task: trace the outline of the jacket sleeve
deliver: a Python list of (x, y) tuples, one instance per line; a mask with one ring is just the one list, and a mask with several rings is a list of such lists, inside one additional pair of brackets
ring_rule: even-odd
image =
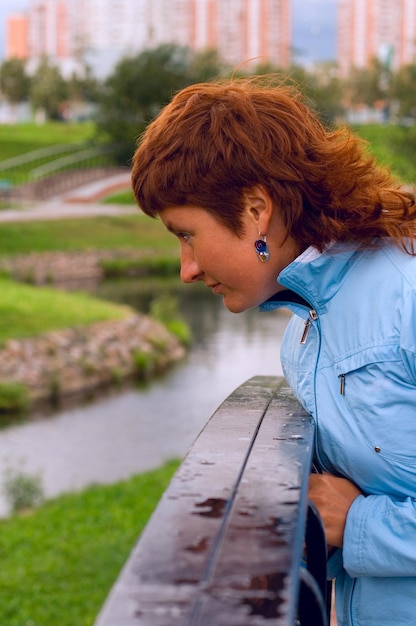
[(385, 495), (371, 495), (357, 497), (349, 510), (344, 535), (343, 558), (344, 568), (351, 577), (399, 577), (416, 576), (416, 499), (409, 498), (397, 500)]
[(404, 303), (402, 315), (402, 328), (400, 340), (400, 344), (402, 359), (411, 379), (414, 381), (416, 387), (416, 291), (412, 290), (408, 297)]
[[(399, 577), (416, 576), (416, 499), (409, 497), (396, 498), (386, 495), (358, 496), (349, 510), (344, 534), (343, 561), (344, 567), (351, 577), (373, 576), (378, 577)], [(416, 294), (413, 290), (403, 303), (402, 318), (401, 349), (402, 359), (409, 376), (408, 381), (414, 381), (414, 395), (416, 403)]]

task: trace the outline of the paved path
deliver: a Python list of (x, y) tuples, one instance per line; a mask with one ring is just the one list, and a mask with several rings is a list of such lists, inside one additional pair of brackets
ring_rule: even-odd
[(22, 202), (15, 208), (0, 210), (0, 222), (10, 222), (40, 220), (52, 220), (71, 217), (83, 217), (105, 215), (137, 214), (138, 208), (133, 205), (123, 205), (101, 204), (99, 199), (118, 190), (127, 189), (130, 185), (130, 173), (123, 172), (101, 180), (93, 182), (54, 198), (38, 202)]

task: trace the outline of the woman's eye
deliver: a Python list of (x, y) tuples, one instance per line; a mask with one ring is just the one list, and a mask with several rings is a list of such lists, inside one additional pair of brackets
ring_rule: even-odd
[(183, 239), (185, 242), (189, 242), (191, 235), (186, 233), (178, 233), (178, 235), (179, 239)]

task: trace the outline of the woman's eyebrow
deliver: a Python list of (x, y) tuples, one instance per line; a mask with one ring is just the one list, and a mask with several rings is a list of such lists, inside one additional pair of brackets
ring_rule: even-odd
[[(166, 221), (165, 224), (165, 228), (170, 232), (173, 234), (177, 235), (178, 234), (184, 232), (184, 228), (178, 227), (180, 226), (175, 226), (175, 225), (168, 221)], [(185, 232), (188, 232), (188, 229), (185, 229)]]
[(164, 225), (166, 229), (170, 232), (174, 234), (179, 231), (169, 222), (165, 222)]

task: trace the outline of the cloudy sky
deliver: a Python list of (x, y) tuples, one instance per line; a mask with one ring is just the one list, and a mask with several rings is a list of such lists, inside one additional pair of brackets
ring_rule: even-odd
[[(292, 0), (293, 12), (293, 24), (294, 46), (296, 53), (296, 58), (300, 61), (331, 59), (335, 57), (335, 42), (334, 33), (336, 0)], [(6, 17), (11, 13), (27, 8), (28, 0), (0, 0), (0, 58), (4, 58), (4, 38)]]
[(296, 54), (296, 58), (301, 61), (305, 61), (309, 60), (316, 61), (334, 59), (336, 55), (335, 42), (336, 0), (292, 0), (293, 14), (293, 30), (294, 46)]

